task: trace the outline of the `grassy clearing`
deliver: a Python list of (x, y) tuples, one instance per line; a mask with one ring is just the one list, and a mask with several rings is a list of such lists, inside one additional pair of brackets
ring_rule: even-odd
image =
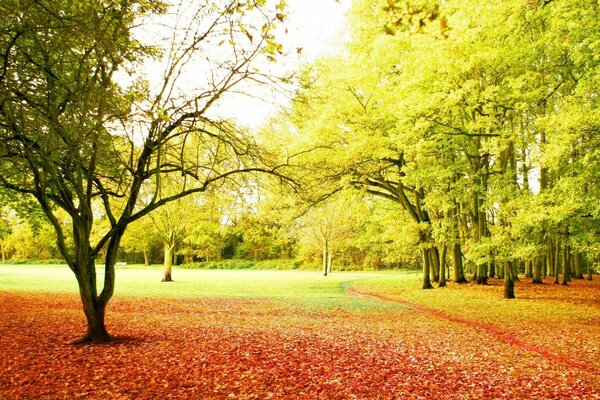
[[(115, 297), (175, 298), (239, 298), (270, 299), (286, 302), (303, 303), (307, 305), (328, 308), (342, 307), (349, 308), (364, 308), (373, 305), (375, 301), (346, 296), (345, 287), (350, 283), (385, 277), (390, 282), (403, 280), (412, 274), (401, 272), (336, 272), (325, 278), (319, 271), (243, 270), (223, 270), (175, 269), (173, 273), (174, 282), (165, 283), (160, 281), (162, 272), (159, 266), (151, 267), (130, 265), (117, 267)], [(78, 291), (74, 275), (65, 265), (0, 265), (0, 290), (23, 292), (74, 293)], [(103, 278), (102, 271), (98, 269), (99, 287)]]

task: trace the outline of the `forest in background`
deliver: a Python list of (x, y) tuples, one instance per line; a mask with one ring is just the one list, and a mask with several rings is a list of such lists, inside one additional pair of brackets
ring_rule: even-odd
[[(291, 107), (273, 118), (257, 135), (297, 155), (294, 173), (305, 193), (286, 193), (254, 177), (174, 202), (131, 224), (122, 240), (119, 261), (134, 263), (161, 263), (170, 257), (176, 264), (220, 261), (224, 259), (263, 260), (293, 260), (292, 267), (336, 264), (342, 269), (425, 268), (436, 283), (452, 265), (455, 281), (464, 280), (464, 268), (482, 283), (488, 276), (503, 275), (505, 264), (537, 277), (559, 273), (580, 277), (598, 262), (600, 233), (598, 70), (598, 39), (595, 2), (506, 2), (496, 5), (475, 1), (462, 4), (423, 4), (421, 8), (392, 3), (384, 7), (375, 2), (357, 1), (349, 14), (351, 37), (337, 56), (323, 56), (303, 69)], [(2, 261), (18, 262), (61, 259), (53, 228), (33, 209), (18, 213), (9, 204), (3, 207), (0, 232)], [(110, 223), (98, 205), (98, 223)]]

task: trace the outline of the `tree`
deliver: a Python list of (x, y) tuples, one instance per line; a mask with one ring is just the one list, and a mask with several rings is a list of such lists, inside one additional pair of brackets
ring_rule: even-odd
[(300, 241), (306, 243), (319, 249), (321, 256), (323, 273), (326, 277), (331, 271), (334, 254), (342, 250), (346, 244), (353, 230), (354, 221), (351, 210), (351, 203), (345, 198), (337, 196), (324, 203), (309, 210), (307, 214), (303, 217), (301, 222), (302, 230)]
[[(0, 185), (13, 191), (34, 196), (56, 232), (58, 249), (77, 279), (88, 331), (81, 340), (101, 343), (111, 339), (105, 327), (105, 309), (114, 292), (116, 255), (122, 238), (128, 225), (163, 205), (191, 194), (203, 192), (213, 184), (246, 173), (269, 173), (283, 177), (281, 169), (246, 133), (220, 118), (212, 111), (221, 99), (247, 81), (262, 84), (273, 84), (272, 74), (253, 67), (257, 61), (276, 58), (280, 49), (272, 33), (283, 16), (284, 4), (268, 2), (209, 1), (172, 11), (181, 13), (166, 42), (154, 38), (153, 46), (144, 45), (132, 35), (133, 25), (143, 24), (151, 13), (156, 20), (168, 8), (164, 3), (141, 0), (107, 1), (68, 1), (10, 0), (2, 4), (0, 46)], [(135, 77), (140, 65), (135, 62), (150, 54), (161, 55), (163, 73), (158, 82)], [(162, 197), (160, 187), (166, 176), (178, 176), (180, 184), (177, 192)], [(100, 209), (109, 227), (93, 243), (91, 235)], [(105, 254), (103, 287), (97, 288), (96, 261), (101, 251)], [(66, 230), (57, 217), (59, 208), (68, 214), (71, 231)], [(188, 79), (190, 70), (203, 72), (193, 85)], [(128, 85), (126, 73), (132, 76)]]
[(160, 244), (160, 238), (158, 233), (155, 229), (151, 219), (148, 216), (135, 221), (129, 225), (127, 230), (122, 239), (120, 248), (129, 253), (141, 253), (145, 265), (150, 265), (151, 261), (151, 251)]

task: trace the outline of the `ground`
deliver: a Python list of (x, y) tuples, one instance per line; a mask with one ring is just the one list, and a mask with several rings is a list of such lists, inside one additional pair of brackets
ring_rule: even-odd
[(537, 287), (523, 280), (516, 285), (517, 300), (502, 300), (502, 281), (491, 279), (491, 286), (459, 285), (428, 291), (420, 290), (417, 275), (400, 273), (336, 273), (324, 278), (317, 272), (285, 271), (174, 271), (175, 283), (160, 283), (160, 269), (124, 268), (117, 271), (117, 291), (109, 306), (106, 325), (117, 340), (105, 345), (74, 345), (68, 344), (84, 332), (83, 316), (72, 276), (59, 267), (0, 267), (0, 399), (229, 399), (600, 399), (600, 277), (591, 282), (573, 280), (568, 287), (549, 283)]

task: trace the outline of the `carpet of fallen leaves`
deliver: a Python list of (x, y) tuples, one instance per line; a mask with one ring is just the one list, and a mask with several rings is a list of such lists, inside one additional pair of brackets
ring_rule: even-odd
[[(487, 317), (462, 315), (431, 306), (350, 288), (347, 295), (370, 297), (373, 305), (364, 309), (330, 309), (266, 300), (238, 299), (191, 299), (115, 298), (109, 305), (107, 325), (118, 340), (104, 345), (72, 345), (68, 343), (83, 333), (82, 312), (77, 296), (60, 294), (36, 294), (0, 292), (0, 399), (422, 399), (600, 399), (600, 319), (584, 317), (530, 324), (519, 321), (494, 321), (493, 312), (483, 312)], [(540, 287), (519, 287), (520, 295), (536, 301), (555, 301), (551, 285)], [(586, 299), (594, 299), (585, 307), (599, 307), (600, 281), (581, 286), (577, 293), (588, 291)], [(482, 290), (470, 286), (460, 290)]]

